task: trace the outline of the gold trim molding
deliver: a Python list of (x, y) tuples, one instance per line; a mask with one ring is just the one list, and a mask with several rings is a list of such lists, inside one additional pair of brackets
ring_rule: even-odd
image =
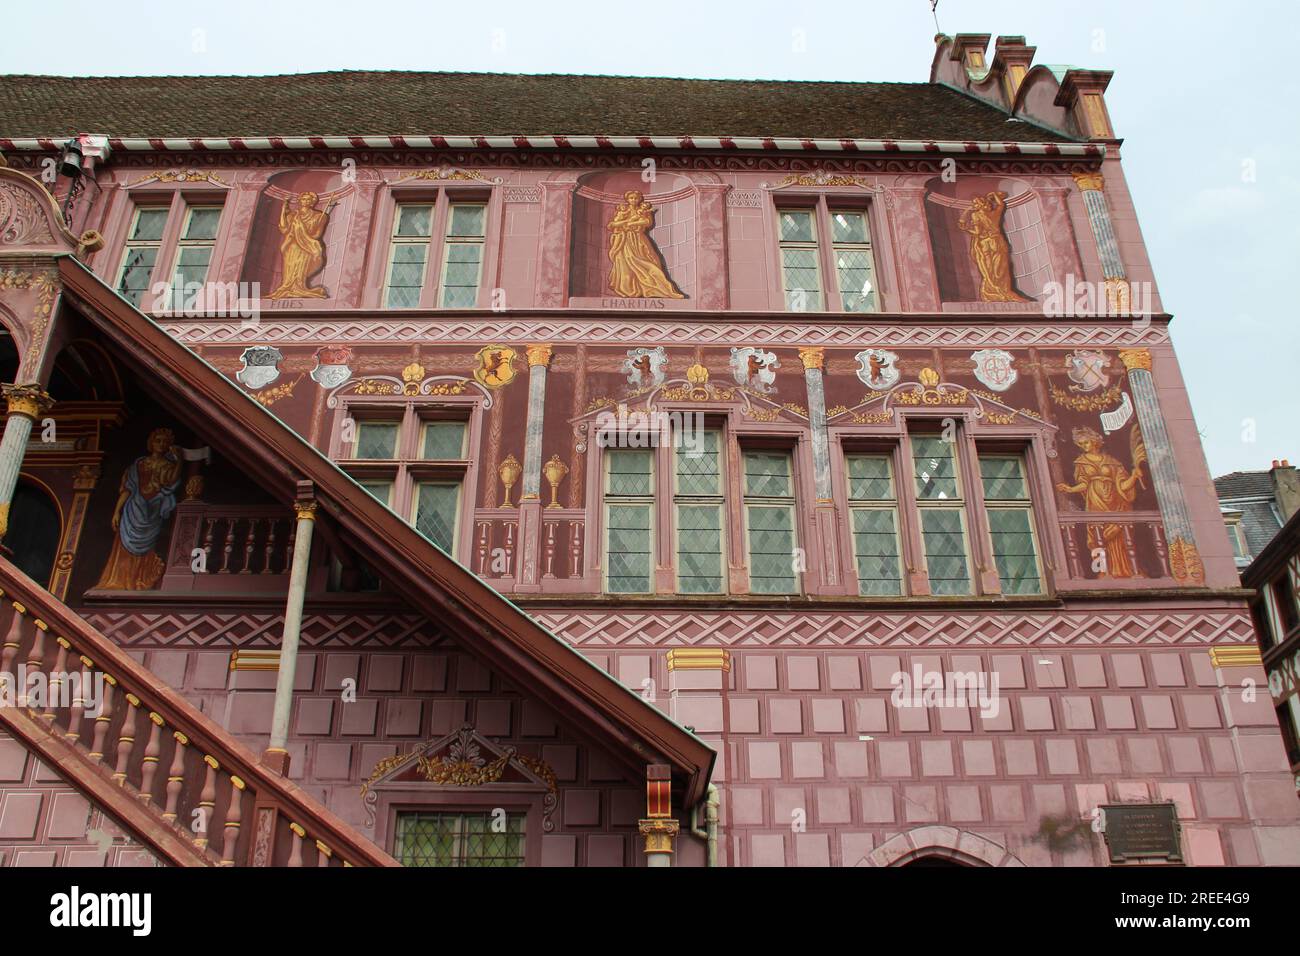
[(669, 671), (680, 670), (720, 670), (726, 672), (730, 670), (731, 662), (730, 650), (719, 648), (675, 648), (667, 652), (667, 663)]
[(1262, 651), (1257, 645), (1230, 645), (1209, 648), (1209, 652), (1213, 666), (1217, 668), (1248, 666), (1262, 666)]

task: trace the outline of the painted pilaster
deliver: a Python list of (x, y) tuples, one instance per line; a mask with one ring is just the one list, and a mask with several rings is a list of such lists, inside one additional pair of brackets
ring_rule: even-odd
[(65, 598), (70, 583), (72, 571), (91, 496), (98, 482), (101, 472), (99, 465), (86, 464), (79, 467), (73, 481), (73, 499), (49, 589), (51, 593), (61, 600)]
[(1126, 369), (1141, 432), (1147, 452), (1148, 464), (1166, 535), (1171, 574), (1180, 584), (1201, 585), (1205, 580), (1203, 565), (1196, 545), (1190, 517), (1183, 495), (1173, 450), (1158, 403), (1151, 367), (1151, 355), (1148, 349), (1124, 349), (1119, 354)]
[(647, 817), (638, 821), (638, 832), (644, 837), (644, 849), (647, 867), (671, 867), (675, 839), (680, 829), (679, 822), (672, 816), (671, 801), (671, 767), (661, 764), (647, 765)]
[(1073, 177), (1083, 199), (1091, 230), (1096, 242), (1103, 271), (1103, 277), (1107, 291), (1108, 304), (1113, 312), (1127, 312), (1130, 298), (1126, 274), (1104, 193), (1104, 177), (1100, 171), (1092, 172), (1074, 172)]
[(316, 502), (311, 500), (298, 500), (294, 505), (296, 516), (296, 531), (279, 661), (269, 746), (263, 761), (283, 774), (287, 774), (289, 757), (286, 747), (291, 711), (304, 601), (308, 579), (312, 536), (316, 514)]
[(518, 551), (520, 556), (517, 591), (536, 591), (540, 589), (539, 576), (541, 539), (542, 535), (540, 489), (543, 468), (542, 459), (542, 447), (547, 370), (554, 349), (548, 344), (535, 344), (525, 347), (529, 369), (529, 389), (519, 522)]
[(811, 433), (815, 497), (814, 518), (819, 556), (819, 590), (838, 589), (842, 584), (838, 545), (839, 538), (833, 496), (823, 376), (826, 351), (821, 347), (803, 347), (798, 351), (804, 368)]
[(34, 421), (48, 411), (53, 405), (53, 399), (36, 384), (24, 385), (5, 384), (2, 388), (8, 407), (8, 417), (0, 444), (0, 539), (7, 533), (10, 506)]

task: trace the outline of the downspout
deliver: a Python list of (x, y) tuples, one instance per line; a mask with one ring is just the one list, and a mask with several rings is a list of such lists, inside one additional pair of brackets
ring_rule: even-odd
[[(712, 868), (717, 866), (719, 802), (719, 793), (715, 785), (709, 783), (705, 800), (697, 804), (693, 811), (691, 833), (706, 842), (706, 867)], [(705, 823), (702, 828), (700, 819), (702, 809), (704, 813)]]

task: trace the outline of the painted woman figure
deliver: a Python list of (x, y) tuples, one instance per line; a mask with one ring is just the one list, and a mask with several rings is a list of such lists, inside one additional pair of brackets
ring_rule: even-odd
[(1002, 227), (1006, 206), (1007, 193), (996, 191), (972, 199), (970, 207), (961, 214), (957, 226), (971, 236), (970, 249), (972, 259), (981, 277), (979, 294), (981, 301), (1030, 301), (1013, 289), (1010, 248)]
[(609, 286), (614, 293), (621, 297), (685, 298), (665, 273), (658, 253), (648, 234), (654, 223), (654, 211), (641, 192), (633, 190), (624, 194), (625, 202), (618, 205), (613, 219), (606, 228), (611, 232), (608, 253), (611, 264)]
[(176, 507), (176, 491), (181, 479), (182, 460), (171, 429), (159, 428), (151, 432), (147, 441), (148, 454), (138, 458), (124, 470), (112, 522), (115, 533), (112, 550), (95, 588), (123, 590), (147, 590), (156, 586), (165, 569), (165, 562), (153, 551), (165, 523)]
[(282, 277), (280, 285), (268, 296), (272, 299), (295, 298), (324, 298), (328, 295), (323, 287), (310, 287), (307, 282), (324, 264), (324, 249), (320, 240), (328, 223), (329, 205), (323, 210), (315, 209), (319, 196), (313, 192), (303, 192), (298, 195), (295, 208), (291, 207), (289, 199), (283, 200), (278, 228), (283, 238), (280, 246)]
[[(1074, 484), (1058, 483), (1057, 491), (1083, 495), (1085, 512), (1126, 512), (1132, 510), (1142, 476), (1141, 465), (1144, 455), (1135, 454), (1135, 463), (1131, 470), (1125, 468), (1120, 461), (1103, 450), (1101, 435), (1090, 426), (1073, 429), (1072, 439), (1082, 452), (1075, 460)], [(1135, 572), (1123, 539), (1122, 527), (1118, 524), (1088, 524), (1087, 541), (1090, 551), (1104, 549), (1106, 560), (1106, 574), (1114, 578), (1132, 578)]]

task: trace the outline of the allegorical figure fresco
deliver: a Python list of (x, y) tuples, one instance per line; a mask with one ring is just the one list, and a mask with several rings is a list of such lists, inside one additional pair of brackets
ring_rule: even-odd
[(272, 299), (299, 298), (325, 298), (328, 292), (322, 287), (308, 285), (309, 280), (324, 265), (324, 249), (321, 239), (327, 225), (332, 199), (323, 210), (316, 208), (319, 197), (315, 192), (301, 192), (294, 200), (283, 198), (278, 228), (283, 238), (280, 245), (282, 278), (279, 286), (268, 297)]
[[(1072, 431), (1073, 441), (1082, 453), (1075, 459), (1074, 484), (1058, 483), (1057, 491), (1083, 495), (1085, 512), (1126, 512), (1132, 510), (1146, 457), (1145, 447), (1136, 426), (1131, 431), (1132, 468), (1128, 469), (1115, 457), (1104, 451), (1102, 436), (1092, 427), (1078, 427)], [(1090, 550), (1103, 548), (1106, 556), (1105, 574), (1117, 579), (1133, 577), (1135, 572), (1123, 539), (1122, 527), (1118, 524), (1088, 525), (1087, 542)]]
[(124, 470), (121, 481), (121, 488), (112, 519), (115, 534), (111, 552), (95, 588), (126, 590), (147, 590), (156, 586), (165, 569), (165, 562), (153, 551), (164, 524), (176, 507), (176, 491), (181, 479), (182, 460), (171, 429), (159, 428), (151, 432), (147, 441), (148, 454), (138, 458)]
[(611, 264), (609, 287), (619, 297), (671, 298), (685, 298), (664, 271), (658, 252), (648, 234), (654, 223), (654, 211), (641, 192), (633, 190), (624, 194), (625, 202), (617, 206), (615, 215), (607, 228), (610, 232), (608, 255)]
[(969, 208), (962, 213), (958, 221), (958, 228), (970, 235), (970, 250), (972, 259), (981, 277), (979, 293), (981, 301), (1030, 301), (1014, 289), (1011, 267), (1010, 245), (1003, 231), (1003, 219), (1005, 214), (1007, 193), (1000, 191), (994, 191), (982, 196), (973, 197)]

